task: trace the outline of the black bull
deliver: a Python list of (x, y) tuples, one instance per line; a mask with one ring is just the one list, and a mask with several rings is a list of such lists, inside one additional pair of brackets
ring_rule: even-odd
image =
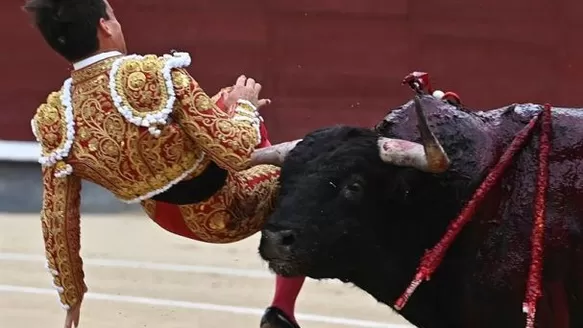
[[(430, 145), (431, 137), (418, 130), (419, 117), (412, 101), (392, 111), (374, 130), (344, 126), (321, 129), (310, 133), (288, 153), (282, 166), (280, 181), (281, 186), (275, 209), (264, 228), (259, 251), (272, 270), (283, 275), (303, 275), (316, 279), (335, 278), (355, 285), (391, 307), (409, 284), (425, 251), (435, 245), (518, 132), (541, 111), (542, 106), (528, 104), (512, 106), (483, 112), (467, 112), (430, 96), (421, 99), (429, 126), (446, 153), (447, 157), (424, 161), (394, 156), (390, 165), (379, 136), (425, 143), (427, 152), (438, 149)], [(539, 136), (535, 133), (514, 157), (511, 165), (455, 241), (430, 281), (421, 285), (400, 313), (417, 327), (501, 328), (524, 327), (525, 316), (521, 311), (531, 259), (531, 235), (533, 227), (533, 205), (538, 165)], [(542, 295), (538, 302), (537, 327), (554, 328), (583, 327), (583, 247), (581, 229), (583, 220), (583, 129), (583, 113), (581, 109), (553, 108), (549, 178), (546, 206)]]

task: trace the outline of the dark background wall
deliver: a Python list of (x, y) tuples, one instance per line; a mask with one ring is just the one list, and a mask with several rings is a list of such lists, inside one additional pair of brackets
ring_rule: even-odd
[[(221, 87), (232, 84), (241, 72), (256, 78), (264, 85), (264, 94), (275, 102), (263, 111), (273, 142), (298, 137), (314, 128), (336, 123), (372, 125), (390, 109), (407, 101), (411, 93), (399, 84), (403, 76), (414, 69), (430, 72), (437, 88), (457, 91), (468, 106), (478, 109), (494, 108), (513, 102), (548, 102), (563, 106), (583, 106), (583, 96), (578, 95), (583, 63), (583, 46), (580, 41), (583, 30), (583, 2), (575, 0), (390, 0), (137, 0), (110, 0), (123, 26), (130, 51), (140, 53), (167, 53), (171, 48), (191, 52), (193, 60), (190, 71), (208, 93), (213, 94)], [(0, 122), (0, 139), (33, 141), (29, 121), (37, 105), (68, 76), (68, 65), (50, 51), (19, 9), (22, 1), (1, 1), (0, 21), (11, 27), (0, 30), (3, 43), (0, 53), (1, 85), (0, 101), (3, 118)]]

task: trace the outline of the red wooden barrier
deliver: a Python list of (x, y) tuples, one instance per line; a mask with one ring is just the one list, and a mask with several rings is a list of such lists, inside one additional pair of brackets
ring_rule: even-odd
[[(130, 51), (163, 53), (173, 49), (189, 51), (194, 59), (190, 71), (208, 93), (214, 93), (221, 87), (233, 83), (238, 74), (243, 73), (256, 77), (264, 86), (264, 93), (275, 102), (263, 111), (273, 141), (299, 137), (313, 128), (336, 123), (372, 125), (390, 108), (409, 100), (410, 91), (400, 85), (401, 78), (412, 70), (430, 71), (436, 88), (458, 91), (468, 106), (478, 109), (494, 108), (513, 102), (549, 102), (559, 106), (583, 106), (583, 97), (578, 94), (583, 65), (583, 45), (579, 42), (583, 24), (583, 2), (575, 0), (426, 0), (422, 1), (404, 0), (244, 0), (112, 0), (113, 5), (124, 29)], [(3, 46), (1, 52), (0, 102), (3, 118), (0, 122), (0, 140), (33, 140), (29, 124), (32, 113), (49, 92), (59, 87), (68, 74), (68, 66), (48, 49), (19, 8), (20, 2), (1, 1), (0, 20), (11, 27), (0, 30)]]

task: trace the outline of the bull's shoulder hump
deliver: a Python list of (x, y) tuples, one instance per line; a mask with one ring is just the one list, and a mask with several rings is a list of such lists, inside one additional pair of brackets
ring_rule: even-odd
[(554, 147), (562, 148), (569, 147), (581, 147), (579, 146), (583, 141), (583, 109), (571, 108), (553, 108), (552, 113), (553, 113), (552, 118), (553, 142)]

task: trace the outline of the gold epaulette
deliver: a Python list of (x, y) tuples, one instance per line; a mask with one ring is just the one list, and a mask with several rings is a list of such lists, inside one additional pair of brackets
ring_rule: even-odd
[(148, 127), (149, 132), (155, 136), (160, 136), (160, 130), (157, 126), (166, 124), (169, 116), (173, 109), (176, 98), (172, 78), (172, 69), (183, 68), (190, 65), (191, 59), (189, 53), (177, 52), (171, 55), (158, 56), (154, 55), (130, 55), (119, 58), (113, 62), (109, 77), (109, 87), (114, 105), (123, 117), (133, 124), (144, 127)]
[(65, 83), (62, 90), (58, 92), (52, 92), (47, 98), (46, 102), (39, 106), (31, 122), (32, 131), (40, 145), (41, 149), (41, 153), (38, 162), (44, 167), (57, 166), (55, 175), (58, 177), (65, 176), (72, 172), (72, 168), (65, 161), (73, 144), (75, 133), (74, 120), (70, 94), (71, 79), (68, 79)]

